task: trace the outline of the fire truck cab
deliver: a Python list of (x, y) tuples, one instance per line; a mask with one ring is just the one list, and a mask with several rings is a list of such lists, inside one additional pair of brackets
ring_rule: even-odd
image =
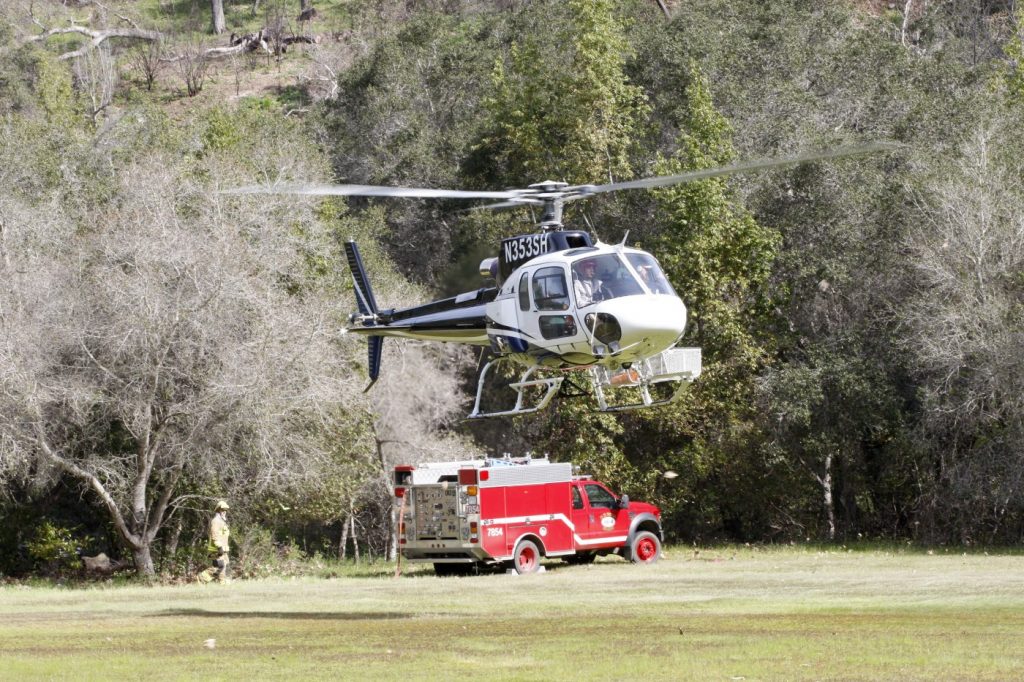
[(662, 534), (660, 510), (655, 506), (616, 495), (603, 484), (585, 476), (574, 476), (571, 464), (531, 458), (507, 458), (399, 466), (394, 471), (395, 507), (398, 511), (398, 542), (403, 557), (410, 562), (432, 562), (438, 575), (469, 573), (483, 566), (509, 566), (520, 574), (537, 572), (542, 557), (558, 557), (570, 563), (589, 563), (600, 555), (615, 553), (637, 563), (653, 564), (660, 557)]

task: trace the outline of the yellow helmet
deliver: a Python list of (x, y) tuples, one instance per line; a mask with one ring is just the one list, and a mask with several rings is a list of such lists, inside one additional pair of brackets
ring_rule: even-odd
[(225, 510), (229, 510), (230, 508), (229, 504), (224, 500), (219, 500), (215, 507), (215, 512)]

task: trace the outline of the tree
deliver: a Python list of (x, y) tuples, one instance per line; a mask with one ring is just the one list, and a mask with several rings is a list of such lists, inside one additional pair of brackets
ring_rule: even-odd
[(89, 52), (74, 61), (74, 70), (77, 87), (88, 102), (88, 112), (94, 124), (101, 113), (111, 104), (117, 84), (117, 76), (114, 61), (109, 52), (106, 48), (100, 48)]
[(571, 0), (567, 3), (541, 3), (526, 9), (519, 20), (525, 24), (524, 39), (511, 45), (507, 63), (499, 59), (492, 75), (494, 94), (488, 99), (489, 125), (470, 162), (470, 170), (494, 182), (523, 185), (547, 178), (572, 182), (610, 181), (631, 175), (629, 151), (648, 107), (642, 89), (629, 83), (624, 69), (631, 50), (625, 38), (625, 27), (612, 2)]
[(226, 31), (226, 25), (224, 11), (224, 4), (223, 0), (210, 0), (211, 4), (212, 22), (212, 29), (214, 33), (218, 35)]
[[(379, 529), (387, 529), (387, 539), (398, 539), (391, 522), (399, 510), (393, 509), (393, 468), (399, 464), (414, 464), (427, 461), (455, 461), (475, 458), (479, 450), (467, 439), (455, 433), (454, 428), (467, 409), (465, 397), (459, 386), (460, 371), (466, 364), (470, 354), (466, 349), (451, 345), (423, 344), (398, 340), (389, 340), (385, 354), (386, 372), (371, 391), (374, 474), (364, 478), (361, 495), (381, 512), (373, 524)], [(397, 547), (391, 547), (390, 555), (394, 557)]]
[[(215, 490), (244, 484), (254, 493), (316, 480), (331, 468), (332, 445), (324, 439), (345, 418), (345, 407), (355, 403), (359, 387), (345, 371), (327, 288), (311, 273), (306, 250), (328, 242), (309, 238), (320, 228), (307, 211), (226, 200), (169, 159), (153, 155), (119, 173), (116, 200), (108, 204), (92, 229), (80, 230), (59, 204), (28, 205), (7, 199), (2, 208), (2, 270), (6, 285), (0, 297), (0, 331), (2, 476), (23, 478), (62, 474), (76, 481), (104, 507), (141, 575), (153, 574), (151, 545), (166, 521), (185, 500), (179, 496), (182, 479), (205, 480)], [(294, 226), (289, 230), (278, 227), (280, 218)]]
[[(686, 397), (685, 402), (640, 417), (658, 445), (651, 449), (639, 444), (635, 456), (660, 460), (657, 467), (721, 477), (721, 484), (743, 478), (733, 473), (746, 464), (745, 432), (750, 429), (752, 399), (756, 375), (770, 359), (771, 344), (765, 332), (770, 301), (766, 286), (779, 245), (779, 234), (756, 223), (726, 179), (714, 179), (655, 191), (657, 224), (650, 246), (689, 309), (688, 329), (682, 343), (703, 348), (705, 371)], [(684, 104), (675, 111), (678, 118), (670, 123), (678, 132), (676, 154), (655, 166), (658, 174), (676, 174), (688, 170), (724, 165), (734, 158), (729, 124), (713, 105), (708, 81), (694, 63), (689, 64)], [(731, 518), (742, 508), (733, 502), (742, 496), (735, 493), (724, 496), (720, 513)], [(738, 535), (753, 532), (737, 522), (731, 527)], [(698, 459), (704, 463), (697, 467), (688, 466), (685, 460)], [(688, 482), (685, 476), (674, 484), (680, 488)], [(675, 454), (671, 461), (665, 461), (665, 451)]]
[[(459, 187), (465, 183), (459, 174), (461, 162), (477, 135), (481, 120), (480, 101), (485, 91), (494, 54), (495, 30), (486, 17), (461, 18), (421, 10), (392, 34), (380, 38), (366, 54), (338, 77), (338, 95), (323, 107), (320, 117), (338, 179), (345, 182), (407, 186)], [(443, 202), (389, 202), (387, 202), (389, 231), (380, 235), (393, 262), (413, 281), (435, 285), (457, 256), (453, 225), (455, 211), (466, 207)]]
[(1015, 12), (1011, 23), (1015, 29), (1014, 33), (1004, 46), (1004, 61), (997, 70), (995, 80), (997, 85), (1003, 88), (1009, 101), (1018, 105), (1024, 103), (1024, 6)]
[(1023, 526), (1024, 468), (1018, 443), (1024, 435), (1024, 402), (1020, 388), (1024, 383), (1024, 367), (1020, 361), (1024, 340), (1021, 329), (1024, 318), (1024, 200), (1019, 185), (1022, 169), (1019, 144), (1013, 139), (1020, 125), (1019, 115), (1000, 114), (979, 125), (961, 144), (961, 151), (948, 170), (942, 162), (926, 178), (916, 200), (921, 219), (905, 241), (911, 255), (910, 294), (899, 309), (906, 331), (902, 343), (913, 359), (913, 373), (919, 380), (923, 413), (919, 432), (929, 445), (932, 461), (923, 517), (931, 532), (963, 541), (1017, 539)]

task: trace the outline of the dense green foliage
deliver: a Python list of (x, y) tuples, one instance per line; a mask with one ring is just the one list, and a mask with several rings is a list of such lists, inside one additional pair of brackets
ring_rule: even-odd
[[(709, 167), (747, 158), (881, 139), (904, 143), (898, 152), (593, 199), (566, 212), (570, 223), (590, 225), (605, 242), (629, 238), (658, 256), (690, 312), (685, 344), (703, 348), (705, 373), (679, 404), (633, 414), (595, 415), (590, 397), (562, 398), (547, 414), (457, 427), (448, 417), (464, 395), (450, 383), (454, 373), (472, 390), (471, 365), (457, 359), (454, 372), (427, 357), (422, 406), (397, 390), (375, 400), (355, 395), (326, 414), (297, 413), (288, 428), (323, 450), (322, 468), (270, 487), (243, 478), (257, 470), (253, 452), (240, 452), (233, 477), (199, 465), (174, 478), (182, 501), (232, 493), (249, 500), (238, 521), (254, 547), (267, 547), (266, 532), (297, 541), (310, 551), (338, 551), (341, 522), (358, 518), (376, 553), (388, 553), (385, 470), (391, 458), (442, 458), (445, 444), (571, 460), (629, 494), (664, 506), (667, 535), (687, 541), (727, 538), (748, 541), (885, 537), (952, 543), (1013, 543), (1024, 536), (1022, 301), (1022, 16), (999, 3), (913, 3), (874, 13), (874, 3), (798, 0), (698, 0), (675, 4), (670, 22), (653, 2), (408, 2), (403, 8), (340, 0), (320, 7), (322, 26), (344, 41), (282, 56), (296, 83), (257, 95), (212, 99), (182, 111), (183, 87), (167, 73), (148, 83), (127, 45), (108, 40), (117, 75), (103, 77), (101, 60), (62, 59), (75, 37), (30, 41), (44, 21), (61, 22), (60, 11), (32, 18), (4, 9), (0, 37), (0, 245), (5, 259), (31, 254), (40, 261), (99, 258), (103, 236), (146, 221), (133, 206), (150, 190), (176, 193), (174, 227), (198, 235), (211, 224), (238, 224), (247, 246), (262, 254), (261, 220), (281, 229), (298, 260), (273, 274), (274, 294), (305, 304), (330, 295), (346, 313), (350, 286), (340, 269), (339, 240), (356, 236), (379, 281), (378, 297), (393, 305), (430, 296), (410, 281), (449, 293), (480, 286), (474, 270), (499, 237), (524, 230), (524, 214), (461, 213), (445, 202), (217, 202), (205, 198), (219, 187), (265, 180), (328, 179), (357, 183), (480, 188), (519, 186), (547, 179), (595, 183)], [(9, 430), (0, 440), (2, 572), (24, 572), (74, 539), (93, 552), (118, 534), (87, 511), (55, 514), (41, 502), (50, 490), (75, 490), (70, 474), (47, 465)], [(86, 423), (78, 404), (59, 435), (81, 456), (104, 447), (115, 459), (139, 448), (138, 433), (116, 418)], [(201, 540), (204, 503), (183, 503), (154, 543), (159, 558), (179, 567)], [(198, 11), (110, 2), (170, 37), (193, 40), (209, 20)], [(268, 65), (252, 57), (221, 64), (210, 86), (236, 95), (246, 74), (266, 74)], [(287, 3), (269, 3), (262, 18), (229, 1), (227, 23), (237, 28), (293, 13)], [(237, 421), (217, 447), (244, 446), (270, 412)], [(353, 390), (364, 381), (361, 345), (348, 340), (339, 351)], [(0, 309), (8, 349), (19, 338), (16, 315)], [(27, 227), (57, 235), (51, 247), (22, 238)], [(99, 107), (104, 85), (115, 85), (110, 103)], [(87, 19), (100, 29), (107, 20), (99, 11)], [(437, 386), (450, 393), (437, 410)]]

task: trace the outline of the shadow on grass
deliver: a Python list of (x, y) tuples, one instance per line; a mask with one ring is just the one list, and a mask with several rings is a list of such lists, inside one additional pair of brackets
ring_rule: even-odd
[(150, 617), (187, 617), (241, 619), (259, 618), (293, 620), (339, 620), (348, 621), (371, 620), (388, 620), (407, 619), (411, 617), (409, 613), (393, 612), (379, 612), (369, 613), (347, 612), (307, 612), (303, 611), (293, 612), (271, 611), (216, 611), (201, 609), (170, 609), (156, 614)]
[[(522, 577), (528, 579), (533, 576), (519, 576), (513, 572), (511, 568), (505, 564), (485, 565), (454, 564), (450, 566), (462, 566), (465, 571), (442, 575), (437, 575), (432, 567), (428, 564), (413, 564), (414, 568), (410, 570), (404, 569), (399, 578), (413, 578), (418, 579), (435, 577), (443, 580), (467, 578), (482, 576), (499, 576)], [(573, 564), (560, 561), (545, 561), (542, 565), (544, 574), (565, 569), (574, 568)]]

